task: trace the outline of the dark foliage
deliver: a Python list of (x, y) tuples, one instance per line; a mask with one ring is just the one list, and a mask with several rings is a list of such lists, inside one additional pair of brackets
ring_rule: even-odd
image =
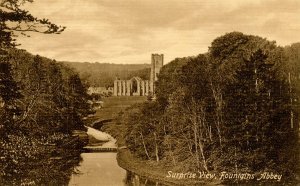
[(123, 79), (125, 80), (137, 76), (145, 80), (149, 80), (151, 78), (149, 77), (150, 71), (150, 65), (146, 64), (120, 64), (98, 63), (90, 63), (86, 62), (82, 63), (78, 62), (62, 62), (75, 69), (80, 75), (81, 79), (82, 79), (87, 82), (90, 86), (99, 87), (113, 87), (113, 83), (116, 78)]
[[(181, 170), (200, 170), (217, 172), (224, 171), (258, 174), (267, 171), (282, 174), (285, 182), (291, 182), (296, 178), (299, 165), (299, 137), (298, 132), (299, 94), (298, 87), (300, 74), (298, 68), (300, 63), (298, 45), (293, 45), (284, 49), (276, 46), (275, 42), (271, 42), (257, 36), (245, 35), (239, 32), (233, 32), (217, 38), (213, 41), (208, 53), (191, 58), (176, 59), (163, 67), (156, 85), (156, 91), (157, 101), (148, 103), (129, 109), (126, 114), (128, 117), (123, 118), (126, 127), (126, 142), (131, 150), (139, 157), (154, 160)], [(233, 182), (242, 180), (232, 180)]]
[[(0, 3), (0, 185), (42, 185), (48, 184), (59, 185), (65, 185), (68, 181), (69, 177), (73, 171), (73, 167), (79, 163), (79, 152), (81, 145), (77, 139), (71, 136), (72, 129), (84, 129), (81, 118), (89, 113), (90, 108), (87, 102), (88, 97), (86, 93), (86, 88), (79, 79), (79, 75), (75, 73), (70, 69), (49, 59), (38, 56), (31, 55), (24, 51), (13, 49), (17, 45), (14, 37), (18, 34), (25, 34), (29, 32), (36, 32), (48, 34), (59, 34), (66, 28), (55, 25), (46, 19), (40, 19), (35, 17), (20, 7), (25, 3), (31, 3), (33, 0), (2, 0)], [(62, 163), (63, 167), (57, 167), (52, 163), (57, 159)], [(65, 175), (58, 178), (57, 174), (58, 170), (65, 170)], [(51, 180), (54, 176), (57, 182)]]

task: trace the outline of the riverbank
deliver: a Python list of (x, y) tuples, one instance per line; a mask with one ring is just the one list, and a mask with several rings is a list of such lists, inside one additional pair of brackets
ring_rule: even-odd
[[(76, 171), (72, 175), (68, 186), (88, 185), (123, 185), (124, 180), (126, 177), (126, 170), (122, 169), (118, 164), (116, 158), (116, 150), (117, 152), (116, 140), (112, 136), (105, 132), (100, 131), (90, 127), (87, 127), (87, 133), (90, 139), (89, 144), (84, 147), (83, 153), (81, 153), (82, 162), (76, 167)], [(98, 173), (101, 172), (101, 174)]]
[(134, 156), (128, 149), (120, 149), (117, 155), (117, 159), (119, 166), (126, 170), (143, 177), (145, 177), (153, 181), (158, 182), (165, 185), (174, 185), (178, 186), (185, 185), (193, 186), (206, 185), (221, 185), (220, 181), (216, 180), (218, 181), (213, 180), (209, 181), (201, 180), (193, 178), (185, 178), (180, 179), (174, 178), (168, 178), (168, 171), (172, 171), (172, 167), (166, 167), (162, 165), (159, 165), (157, 162), (153, 161), (148, 161), (139, 159), (135, 157)]
[[(172, 167), (166, 167), (154, 161), (147, 161), (139, 159), (133, 156), (129, 150), (130, 149), (119, 149), (117, 155), (117, 160), (120, 167), (133, 173), (141, 176), (149, 178), (150, 180), (157, 181), (166, 185), (206, 185), (208, 184), (207, 180), (185, 179), (167, 178), (168, 171), (173, 171)], [(101, 126), (93, 125), (97, 129), (106, 132), (116, 138), (118, 147), (126, 146), (124, 139), (124, 127), (120, 121), (120, 112), (124, 112), (124, 110), (134, 104), (139, 103), (146, 101), (146, 97), (110, 97), (103, 99), (104, 103), (103, 108), (96, 111), (96, 113), (92, 119), (93, 120), (110, 121), (108, 122), (102, 122)]]

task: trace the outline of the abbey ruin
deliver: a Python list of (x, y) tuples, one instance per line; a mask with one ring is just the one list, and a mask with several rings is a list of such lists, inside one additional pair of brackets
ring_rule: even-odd
[(153, 94), (155, 91), (155, 84), (154, 82), (158, 79), (157, 77), (161, 68), (162, 68), (164, 59), (164, 55), (162, 54), (152, 54), (151, 59), (151, 65), (150, 80), (144, 80), (139, 77), (134, 77), (129, 80), (122, 80), (116, 79), (114, 82), (113, 96), (147, 96)]

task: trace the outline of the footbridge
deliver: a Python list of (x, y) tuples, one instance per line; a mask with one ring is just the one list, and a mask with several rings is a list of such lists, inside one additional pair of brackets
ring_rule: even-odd
[(110, 147), (94, 146), (87, 146), (83, 148), (83, 151), (87, 153), (100, 152), (119, 152), (117, 151), (121, 149), (125, 149), (127, 148), (126, 146), (118, 147)]

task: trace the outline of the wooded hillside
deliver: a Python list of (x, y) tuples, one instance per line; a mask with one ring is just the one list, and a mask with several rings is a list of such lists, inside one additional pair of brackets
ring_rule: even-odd
[(83, 62), (85, 63), (77, 62), (62, 62), (65, 64), (73, 68), (78, 72), (79, 72), (81, 78), (85, 81), (87, 81), (90, 86), (102, 87), (106, 87), (113, 86), (113, 82), (116, 78), (125, 79), (129, 79), (135, 76), (138, 76), (142, 78), (142, 79), (149, 80), (150, 76), (150, 64), (121, 64), (99, 63), (95, 63)]
[[(219, 173), (225, 171), (232, 173), (245, 173), (258, 175), (266, 171), (282, 174), (284, 183), (291, 182), (296, 179), (299, 172), (299, 108), (300, 56), (299, 44), (294, 44), (285, 48), (277, 46), (275, 43), (257, 36), (248, 35), (238, 32), (232, 32), (216, 38), (212, 43), (207, 53), (200, 54), (196, 57), (180, 58), (173, 60), (162, 68), (156, 86), (157, 101), (151, 101), (128, 109), (120, 120), (126, 128), (124, 136), (128, 147), (137, 157), (158, 162), (163, 165), (170, 166), (170, 170), (177, 170), (177, 172), (200, 171)], [(227, 179), (223, 181), (234, 182), (249, 182), (254, 180)]]

